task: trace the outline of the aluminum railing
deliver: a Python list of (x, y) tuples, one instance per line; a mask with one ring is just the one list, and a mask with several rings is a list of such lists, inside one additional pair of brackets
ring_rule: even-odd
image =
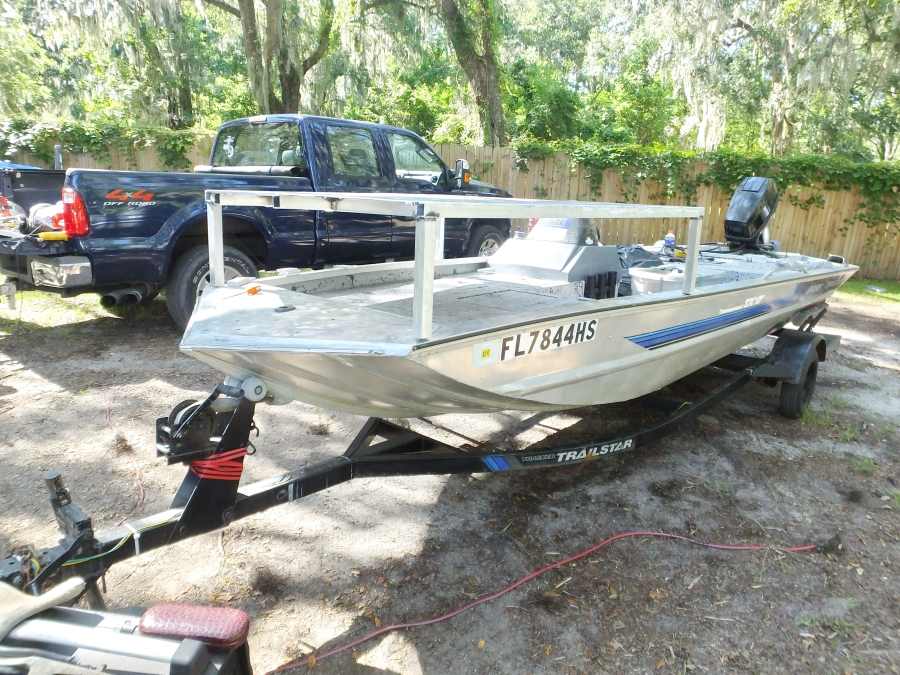
[(280, 192), (241, 190), (207, 190), (205, 194), (208, 216), (208, 235), (210, 258), (210, 281), (213, 286), (225, 286), (224, 257), (223, 207), (265, 207), (279, 209), (372, 214), (415, 219), (415, 248), (413, 318), (416, 337), (421, 341), (430, 339), (432, 332), (433, 298), (435, 261), (443, 258), (445, 218), (479, 219), (552, 218), (637, 219), (660, 218), (685, 218), (689, 220), (689, 233), (683, 293), (690, 294), (695, 290), (703, 212), (703, 207), (516, 199), (451, 195), (380, 193)]

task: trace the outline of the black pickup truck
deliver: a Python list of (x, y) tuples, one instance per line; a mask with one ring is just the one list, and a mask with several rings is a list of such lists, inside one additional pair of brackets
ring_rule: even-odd
[[(62, 215), (52, 221), (60, 230), (28, 234), (10, 229), (0, 231), (0, 272), (18, 284), (56, 291), (66, 296), (87, 292), (99, 292), (104, 306), (121, 310), (150, 299), (164, 289), (169, 312), (178, 325), (185, 325), (208, 275), (204, 189), (248, 189), (278, 191), (427, 192), (509, 196), (507, 191), (470, 179), (467, 165), (462, 159), (450, 170), (428, 144), (411, 131), (378, 124), (302, 115), (269, 115), (231, 121), (220, 127), (207, 165), (196, 167), (193, 173), (116, 171), (69, 169), (62, 189)], [(224, 212), (226, 275), (253, 276), (261, 269), (307, 267), (411, 258), (414, 250), (414, 221), (401, 218), (229, 206)], [(509, 236), (510, 221), (446, 220), (445, 257), (489, 255)]]

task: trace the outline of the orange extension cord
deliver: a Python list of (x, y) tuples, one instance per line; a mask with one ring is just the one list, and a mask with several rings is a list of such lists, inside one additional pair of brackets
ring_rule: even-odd
[(570, 556), (539, 567), (498, 590), (481, 596), (446, 613), (430, 618), (414, 621), (383, 626), (356, 639), (321, 653), (315, 652), (290, 660), (265, 674), (272, 675), (303, 665), (314, 667), (317, 662), (347, 651), (378, 637), (394, 631), (435, 624), (451, 619), (468, 610), (485, 603), (495, 600), (546, 573), (577, 561), (589, 556), (617, 541), (630, 538), (654, 538), (672, 540), (712, 549), (728, 551), (749, 551), (770, 550), (793, 554), (814, 552), (821, 549), (817, 544), (807, 544), (788, 547), (774, 547), (762, 544), (722, 544), (705, 542), (682, 535), (658, 531), (622, 531), (611, 536)]

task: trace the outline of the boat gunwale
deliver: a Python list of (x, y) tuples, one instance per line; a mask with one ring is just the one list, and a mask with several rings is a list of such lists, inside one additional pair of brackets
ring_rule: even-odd
[[(452, 335), (438, 339), (419, 342), (346, 342), (346, 346), (353, 345), (351, 349), (340, 348), (340, 341), (333, 342), (316, 340), (312, 346), (305, 347), (293, 346), (281, 346), (276, 348), (287, 353), (336, 354), (350, 356), (377, 356), (404, 357), (413, 353), (454, 342), (468, 340), (492, 333), (515, 330), (524, 326), (619, 310), (638, 309), (665, 303), (678, 303), (684, 301), (788, 283), (801, 283), (858, 271), (858, 266), (846, 264), (842, 268), (813, 274), (798, 273), (788, 278), (756, 281), (752, 283), (733, 282), (708, 286), (709, 290), (698, 290), (691, 294), (685, 294), (679, 289), (664, 292), (599, 300), (584, 299), (588, 302), (592, 302), (593, 306), (567, 313), (557, 314), (530, 320), (525, 320)], [(266, 347), (243, 344), (230, 345), (202, 343), (185, 346), (184, 342), (191, 330), (187, 330), (180, 344), (181, 351), (220, 349), (229, 350), (267, 351), (273, 349), (271, 341)], [(620, 302), (627, 298), (640, 300)], [(278, 338), (287, 342), (293, 338)]]
[[(444, 338), (419, 343), (412, 346), (413, 351), (419, 350), (453, 341), (465, 339), (503, 330), (512, 330), (535, 323), (558, 320), (621, 309), (649, 306), (664, 303), (670, 303), (740, 291), (745, 289), (769, 286), (785, 283), (812, 280), (845, 273), (851, 270), (855, 273), (859, 268), (854, 265), (847, 265), (846, 268), (813, 275), (798, 273), (798, 276), (770, 281), (765, 280), (751, 284), (736, 286), (741, 281), (712, 285), (708, 287), (728, 286), (730, 287), (711, 291), (698, 290), (691, 294), (686, 294), (680, 289), (658, 293), (643, 294), (649, 299), (632, 303), (625, 302), (614, 304), (608, 304), (574, 312), (545, 317), (536, 320), (505, 324), (504, 326), (458, 334)], [(594, 302), (605, 302), (627, 298), (644, 297), (643, 296), (624, 296)], [(678, 293), (675, 297), (653, 298), (650, 296), (660, 296)]]

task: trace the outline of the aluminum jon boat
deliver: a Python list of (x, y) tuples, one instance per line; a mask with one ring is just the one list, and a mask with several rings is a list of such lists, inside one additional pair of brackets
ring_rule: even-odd
[[(410, 194), (207, 192), (211, 274), (181, 341), (181, 350), (223, 372), (252, 400), (299, 401), (353, 413), (389, 418), (510, 410), (547, 411), (629, 400), (657, 390), (786, 325), (812, 325), (825, 310), (825, 299), (858, 269), (837, 256), (821, 259), (775, 252), (762, 241), (775, 204), (768, 179), (746, 179), (735, 193), (726, 221), (727, 245), (700, 244), (703, 211), (701, 207), (639, 205)], [(416, 220), (415, 260), (310, 271), (282, 270), (275, 277), (226, 279), (223, 257), (222, 217), (225, 206), (249, 206), (381, 214)], [(443, 222), (445, 218), (542, 218), (528, 236), (509, 239), (493, 257), (442, 260)], [(688, 218), (690, 224), (687, 248), (650, 252), (646, 249), (600, 245), (592, 219)], [(627, 261), (637, 251), (640, 262), (634, 267)]]

